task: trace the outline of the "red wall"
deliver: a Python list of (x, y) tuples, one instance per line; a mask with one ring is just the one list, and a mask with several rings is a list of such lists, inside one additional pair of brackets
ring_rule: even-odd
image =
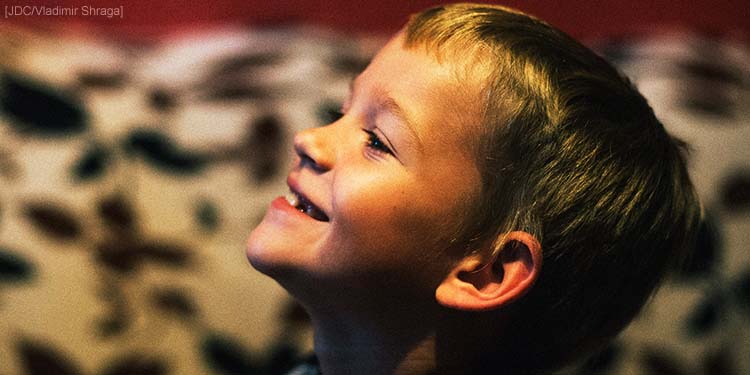
[[(71, 22), (94, 24), (115, 32), (125, 31), (132, 35), (152, 35), (174, 30), (224, 23), (273, 24), (294, 23), (302, 20), (331, 26), (344, 31), (365, 32), (394, 32), (405, 22), (408, 14), (441, 2), (432, 0), (385, 0), (362, 2), (339, 0), (298, 1), (290, 0), (219, 0), (202, 3), (183, 0), (166, 1), (150, 0), (102, 0), (96, 1), (74, 0), (45, 1), (15, 0), (0, 0), (0, 6), (24, 5), (73, 6), (94, 5), (104, 7), (123, 7), (124, 19), (109, 19), (101, 17), (15, 17), (12, 22), (50, 23)], [(577, 37), (619, 34), (655, 27), (668, 28), (681, 27), (714, 34), (731, 34), (745, 38), (750, 32), (750, 4), (745, 0), (726, 0), (722, 1), (700, 0), (695, 1), (663, 0), (585, 0), (565, 1), (543, 0), (509, 0), (502, 3), (527, 11), (544, 19)]]

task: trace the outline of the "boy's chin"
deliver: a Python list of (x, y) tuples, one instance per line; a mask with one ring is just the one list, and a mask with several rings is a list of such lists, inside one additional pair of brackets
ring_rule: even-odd
[(284, 274), (301, 270), (305, 268), (305, 266), (310, 260), (306, 258), (311, 256), (308, 249), (300, 248), (300, 241), (294, 241), (288, 236), (280, 234), (279, 228), (262, 223), (252, 231), (248, 238), (246, 248), (246, 256), (253, 268), (260, 272), (277, 280)]
[(260, 225), (251, 232), (247, 242), (246, 255), (252, 267), (262, 273), (273, 277), (274, 270), (283, 267), (283, 264), (289, 262), (284, 253), (288, 251), (290, 244), (285, 244), (279, 236), (261, 223)]

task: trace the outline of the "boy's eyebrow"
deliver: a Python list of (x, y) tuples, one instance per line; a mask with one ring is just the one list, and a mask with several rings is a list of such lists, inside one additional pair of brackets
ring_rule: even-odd
[(401, 106), (397, 103), (395, 99), (383, 92), (384, 95), (379, 98), (379, 107), (397, 117), (400, 122), (404, 124), (408, 131), (414, 139), (416, 143), (416, 147), (421, 153), (422, 149), (422, 143), (413, 122), (409, 118)]
[[(376, 92), (378, 101), (378, 108), (389, 112), (398, 118), (399, 121), (405, 125), (413, 139), (415, 139), (416, 147), (420, 153), (423, 149), (421, 140), (412, 121), (409, 118), (403, 109), (394, 98), (392, 98), (385, 90), (379, 90)], [(349, 84), (349, 97), (351, 98), (357, 87), (357, 77), (354, 77)]]

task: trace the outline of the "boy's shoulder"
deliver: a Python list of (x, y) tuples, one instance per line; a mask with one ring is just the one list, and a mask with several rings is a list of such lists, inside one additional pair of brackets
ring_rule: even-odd
[(314, 355), (310, 355), (308, 358), (290, 370), (286, 375), (322, 375), (317, 357)]

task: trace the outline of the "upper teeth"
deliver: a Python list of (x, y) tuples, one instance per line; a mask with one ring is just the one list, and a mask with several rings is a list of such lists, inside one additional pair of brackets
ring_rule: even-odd
[(298, 206), (300, 202), (299, 197), (295, 194), (290, 192), (285, 195), (285, 197), (288, 202), (291, 206), (296, 207)]
[(287, 194), (286, 193), (285, 198), (290, 205), (294, 207), (301, 212), (317, 220), (324, 221), (328, 221), (328, 217), (319, 209), (300, 195), (294, 192), (291, 192)]

